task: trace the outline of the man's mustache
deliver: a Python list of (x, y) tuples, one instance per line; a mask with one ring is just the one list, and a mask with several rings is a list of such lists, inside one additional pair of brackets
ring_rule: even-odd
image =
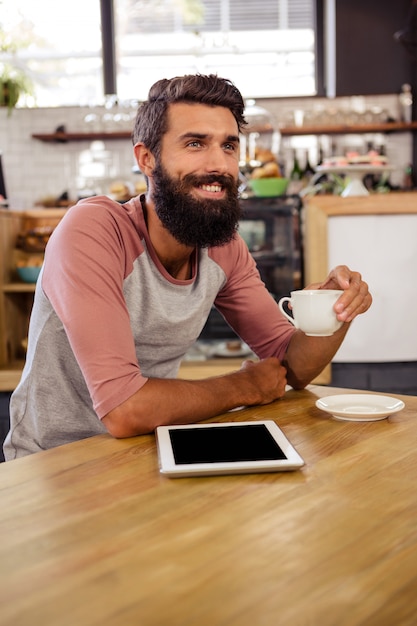
[(232, 176), (228, 175), (217, 175), (213, 174), (203, 175), (199, 176), (194, 174), (188, 174), (183, 177), (181, 183), (181, 187), (186, 188), (203, 185), (208, 185), (216, 183), (220, 185), (227, 190), (237, 193), (238, 189), (238, 182)]

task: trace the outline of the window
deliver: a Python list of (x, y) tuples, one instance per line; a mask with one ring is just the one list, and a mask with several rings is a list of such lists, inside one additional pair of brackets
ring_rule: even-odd
[(100, 16), (100, 5), (99, 1), (73, 0), (68, 3), (61, 2), (53, 4), (48, 0), (0, 0), (0, 77), (4, 65), (11, 67), (13, 72), (23, 72), (32, 84), (33, 97), (26, 98), (22, 104), (37, 106), (79, 105), (103, 100)]
[(203, 0), (115, 0), (117, 55), (118, 59), (117, 74), (118, 92), (121, 98), (145, 98), (150, 85), (159, 78), (194, 72), (215, 73), (233, 80), (246, 97), (267, 97), (312, 95), (316, 94), (313, 0)]
[[(160, 78), (187, 73), (215, 73), (233, 80), (246, 98), (314, 95), (316, 91), (315, 63), (314, 0), (176, 0), (114, 0), (115, 66), (117, 93), (120, 100), (144, 99), (151, 84)], [(99, 1), (73, 0), (69, 3), (50, 4), (50, 0), (0, 0), (0, 75), (2, 63), (11, 63), (27, 74), (33, 84), (34, 99), (26, 98), (25, 104), (40, 106), (57, 106), (99, 103), (103, 101), (103, 58), (108, 60), (102, 49)], [(1, 42), (7, 37), (19, 46), (15, 55), (10, 48), (1, 47)]]

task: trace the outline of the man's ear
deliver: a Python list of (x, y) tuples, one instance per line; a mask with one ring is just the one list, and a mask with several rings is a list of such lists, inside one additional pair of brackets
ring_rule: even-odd
[(142, 143), (138, 142), (134, 147), (134, 152), (137, 163), (140, 170), (146, 177), (152, 176), (152, 173), (155, 166), (155, 160), (154, 156), (146, 146)]

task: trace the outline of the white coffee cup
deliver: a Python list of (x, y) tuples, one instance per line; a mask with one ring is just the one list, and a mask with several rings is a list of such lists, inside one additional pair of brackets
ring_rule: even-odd
[[(334, 305), (343, 292), (342, 290), (297, 290), (290, 293), (291, 297), (284, 297), (279, 300), (278, 305), (284, 316), (297, 328), (303, 331), (305, 334), (313, 336), (330, 336), (341, 327), (343, 323), (337, 319)], [(292, 316), (284, 309), (284, 305), (290, 304), (292, 312)]]

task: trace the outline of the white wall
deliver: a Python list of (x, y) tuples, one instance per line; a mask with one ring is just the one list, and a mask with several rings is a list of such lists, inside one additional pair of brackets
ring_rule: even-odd
[[(88, 181), (83, 180), (81, 160), (88, 158), (82, 152), (90, 149), (90, 142), (86, 141), (61, 144), (44, 143), (31, 138), (32, 133), (51, 133), (60, 125), (65, 124), (68, 133), (86, 129), (85, 116), (97, 112), (101, 118), (105, 112), (101, 109), (92, 110), (87, 108), (72, 107), (51, 109), (15, 109), (9, 117), (6, 109), (0, 107), (0, 148), (10, 206), (17, 209), (31, 208), (38, 200), (47, 196), (56, 197), (68, 189), (72, 198), (76, 198), (78, 193)], [(290, 99), (258, 100), (257, 104), (266, 107), (273, 115), (278, 125), (292, 120), (294, 108), (303, 109), (307, 112), (314, 110), (347, 109), (358, 106), (365, 107), (380, 106), (396, 119), (397, 113), (397, 95), (361, 98), (342, 98), (333, 100), (319, 99)], [(104, 145), (106, 152), (95, 156), (102, 163), (90, 165), (90, 172), (102, 168), (101, 179), (92, 180), (97, 192), (108, 193), (109, 180), (119, 179), (134, 182), (136, 176), (132, 174), (133, 152), (130, 140), (111, 140)], [(408, 132), (386, 136), (388, 157), (395, 170), (391, 176), (392, 183), (401, 184), (404, 169), (411, 159), (411, 136)], [(281, 143), (281, 153), (290, 168), (294, 144), (302, 150), (306, 146), (316, 145), (317, 137), (290, 139), (284, 138)], [(343, 141), (356, 142), (361, 148), (369, 137), (364, 134), (344, 137), (335, 137), (338, 152), (343, 153)]]
[(341, 363), (417, 361), (417, 335), (415, 331), (415, 313), (417, 302), (417, 295), (414, 276), (417, 258), (417, 250), (415, 244), (417, 237), (417, 214), (402, 214), (400, 206), (396, 215), (367, 215), (329, 216), (328, 221), (328, 261), (329, 269), (343, 263), (352, 268), (359, 268), (369, 285), (373, 298), (373, 303), (369, 311), (355, 319), (341, 347), (333, 360)]

